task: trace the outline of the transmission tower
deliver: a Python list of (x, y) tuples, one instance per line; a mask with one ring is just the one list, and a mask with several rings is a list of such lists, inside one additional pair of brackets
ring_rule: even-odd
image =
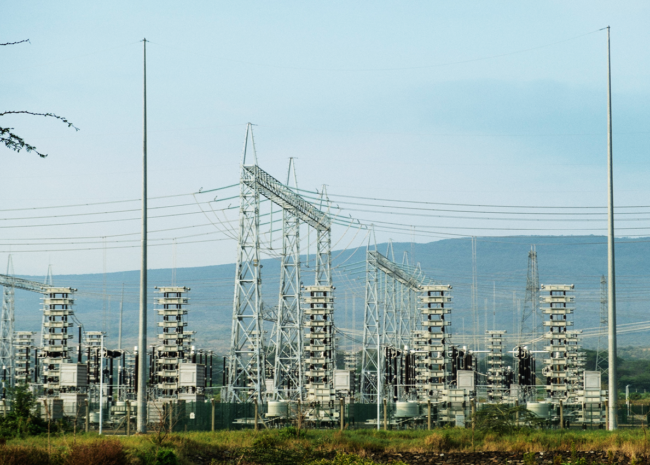
[[(383, 302), (384, 306), (382, 326), (383, 327), (381, 341), (382, 347), (398, 347), (398, 321), (396, 295), (396, 283), (394, 277), (385, 272), (384, 277), (384, 298)], [(394, 262), (394, 257), (392, 241), (389, 241), (387, 252), (387, 257)]]
[(607, 278), (603, 275), (600, 280), (600, 322), (599, 335), (597, 345), (595, 367), (595, 371), (607, 372), (608, 362), (606, 353), (607, 351), (608, 306), (607, 291)]
[[(275, 340), (274, 393), (279, 399), (303, 399), (303, 376), (304, 372), (302, 352), (303, 346), (303, 317), (300, 304), (301, 290), (300, 265), (300, 225), (299, 218), (286, 209), (283, 209), (282, 226), (282, 249), (280, 269), (280, 288)], [(286, 185), (290, 186), (292, 166), (294, 175), (294, 186), (298, 188), (294, 159), (290, 158)]]
[[(331, 274), (331, 221), (329, 216), (260, 168), (255, 154), (255, 164), (245, 164), (249, 135), (254, 155), (255, 149), (251, 123), (247, 128), (241, 167), (240, 193), (239, 233), (231, 339), (231, 347), (229, 355), (226, 398), (228, 402), (262, 401), (262, 395), (266, 389), (266, 363), (263, 325), (265, 311), (261, 295), (261, 278), (259, 218), (260, 194), (283, 209), (284, 223), (283, 252), (283, 296), (275, 320), (275, 354), (288, 354), (287, 364), (280, 363), (279, 377), (290, 372), (293, 377), (297, 370), (298, 378), (304, 362), (300, 336), (296, 334), (296, 328), (303, 328), (301, 304), (295, 298), (300, 296), (298, 233), (298, 220), (318, 230), (316, 265), (316, 285), (332, 287)], [(274, 387), (289, 384), (292, 389), (303, 389), (299, 383), (295, 385), (274, 379)], [(288, 335), (278, 336), (283, 327), (291, 328)], [(333, 299), (330, 288), (327, 295), (327, 299)], [(329, 376), (327, 383), (333, 382)]]
[[(14, 325), (15, 303), (14, 296), (16, 287), (12, 284), (3, 287), (3, 292), (2, 311), (0, 319), (0, 362), (2, 366), (6, 371), (9, 382), (5, 387), (13, 387), (15, 374), (13, 369), (14, 365)], [(12, 277), (14, 272), (13, 267), (12, 256), (9, 254), (7, 266), (7, 276)]]
[(523, 342), (522, 338), (529, 337), (532, 342), (533, 351), (536, 346), (537, 332), (537, 327), (542, 318), (539, 312), (539, 281), (537, 255), (534, 244), (528, 254), (528, 265), (526, 289), (524, 304), (519, 331), (519, 345)]
[[(258, 183), (240, 182), (239, 236), (238, 241), (231, 340), (231, 345), (228, 361), (228, 379), (227, 402), (244, 402), (254, 399), (261, 403), (264, 386), (264, 360), (261, 306), (261, 274), (259, 228), (259, 217), (260, 195)], [(255, 166), (257, 162), (251, 123), (247, 127), (241, 166), (243, 179), (246, 175), (245, 167), (249, 136), (251, 140)]]

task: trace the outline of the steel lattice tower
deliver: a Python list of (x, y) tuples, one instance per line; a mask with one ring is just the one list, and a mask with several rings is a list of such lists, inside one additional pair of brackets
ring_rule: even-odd
[[(274, 390), (275, 396), (280, 399), (304, 399), (304, 368), (302, 351), (303, 347), (303, 316), (300, 302), (301, 292), (300, 263), (300, 225), (299, 218), (283, 208), (282, 230), (282, 251), (280, 269), (280, 287), (275, 339)], [(295, 180), (295, 166), (291, 158), (287, 175), (287, 186), (289, 186), (291, 170), (293, 164)]]
[[(246, 165), (246, 156), (249, 134), (254, 154), (255, 148), (251, 123), (247, 128), (241, 167), (240, 194), (239, 234), (230, 354), (229, 354), (226, 398), (227, 402), (243, 402), (255, 399), (262, 402), (262, 395), (266, 389), (266, 367), (263, 322), (265, 316), (263, 303), (261, 299), (261, 265), (259, 220), (260, 200), (261, 195), (282, 208), (284, 213), (283, 262), (282, 295), (275, 321), (275, 354), (288, 354), (287, 358), (279, 357), (278, 379), (274, 380), (274, 386), (285, 386), (281, 378), (285, 375), (294, 376), (303, 369), (304, 357), (299, 332), (304, 328), (302, 313), (300, 308), (299, 241), (298, 220), (318, 230), (318, 238), (316, 262), (316, 284), (331, 286), (331, 221), (328, 215), (319, 210), (299, 195), (260, 168), (255, 154), (255, 164)], [(278, 338), (278, 331), (289, 331)], [(304, 389), (299, 381), (298, 386), (291, 389)]]
[(373, 403), (377, 401), (377, 396), (381, 396), (379, 379), (380, 373), (380, 337), (379, 304), (378, 298), (379, 292), (379, 273), (376, 265), (368, 247), (366, 255), (366, 274), (365, 293), (364, 326), (362, 354), (362, 367), (360, 383), (360, 399), (362, 403)]
[[(7, 387), (13, 387), (15, 378), (14, 367), (14, 332), (15, 298), (15, 285), (3, 286), (2, 312), (0, 318), (0, 363), (7, 373), (9, 382)], [(7, 276), (13, 276), (13, 267), (12, 256), (9, 254), (7, 266)]]
[[(528, 254), (528, 265), (526, 291), (519, 333), (519, 345), (523, 342), (523, 337), (534, 341), (537, 339), (537, 328), (542, 319), (539, 313), (539, 279), (537, 257), (535, 246), (531, 246), (531, 249)], [(537, 342), (532, 343), (533, 350), (535, 350)]]
[[(261, 280), (259, 222), (260, 193), (257, 183), (240, 182), (239, 240), (238, 240), (234, 299), (231, 334), (231, 345), (228, 361), (228, 379), (227, 402), (243, 402), (254, 399), (261, 403), (264, 386), (264, 372), (265, 362), (264, 358), (261, 305)], [(241, 166), (242, 181), (246, 174), (245, 167), (249, 136), (251, 140), (256, 164), (257, 164), (251, 123), (247, 127)]]
[[(385, 357), (384, 350), (389, 347), (397, 348), (403, 338), (410, 340), (414, 333), (410, 331), (398, 333), (398, 311), (405, 311), (401, 308), (396, 309), (395, 299), (397, 286), (408, 288), (411, 292), (420, 291), (422, 285), (426, 284), (425, 278), (418, 268), (416, 274), (411, 270), (400, 266), (376, 251), (371, 251), (369, 245), (366, 254), (366, 284), (364, 318), (364, 329), (362, 355), (362, 369), (360, 383), (361, 403), (373, 403), (382, 398), (383, 383), (382, 372)], [(415, 309), (409, 308), (407, 312), (414, 313)], [(382, 291), (385, 300), (380, 302)], [(415, 300), (410, 301), (415, 305)]]

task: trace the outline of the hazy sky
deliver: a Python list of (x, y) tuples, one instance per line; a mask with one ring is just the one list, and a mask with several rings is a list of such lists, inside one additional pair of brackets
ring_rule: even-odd
[[(55, 121), (23, 116), (3, 116), (0, 121), (50, 156), (45, 159), (0, 148), (0, 267), (12, 250), (17, 274), (43, 274), (50, 262), (58, 274), (136, 269), (139, 265), (137, 202), (58, 208), (40, 208), (135, 199), (140, 197), (142, 124), (142, 37), (147, 37), (150, 197), (184, 194), (236, 183), (246, 122), (253, 122), (260, 166), (284, 181), (289, 157), (296, 157), (300, 187), (312, 190), (326, 184), (331, 194), (451, 203), (556, 206), (602, 206), (606, 205), (606, 32), (598, 29), (611, 25), (616, 203), (623, 206), (650, 205), (648, 146), (650, 133), (650, 31), (648, 2), (506, 2), (248, 2), (41, 2), (6, 2), (2, 6), (1, 43), (29, 39), (31, 43), (1, 48), (1, 110), (53, 111), (70, 119), (81, 131), (76, 132)], [(151, 247), (151, 268), (172, 266), (172, 239), (194, 243), (177, 245), (177, 265), (181, 267), (233, 262), (235, 255), (234, 230), (219, 233), (220, 221), (236, 221), (236, 209), (221, 215), (210, 210), (237, 205), (237, 199), (198, 207), (191, 195), (152, 200), (151, 207), (181, 206), (152, 211), (151, 229), (187, 228), (151, 234), (160, 246)], [(554, 222), (547, 231), (506, 230), (513, 222), (498, 223), (503, 229), (485, 231), (486, 221), (374, 215), (404, 225), (445, 225), (450, 233), (482, 235), (543, 234), (604, 233), (605, 221), (574, 225), (580, 232)], [(365, 236), (340, 228), (338, 248), (363, 242)], [(430, 241), (436, 238), (378, 231), (377, 239)], [(372, 214), (344, 210), (340, 214), (369, 219)], [(648, 235), (647, 229), (620, 230), (621, 234)], [(195, 201), (206, 202), (214, 198), (203, 193)], [(237, 196), (236, 187), (218, 195)], [(635, 219), (631, 227), (650, 225)]]

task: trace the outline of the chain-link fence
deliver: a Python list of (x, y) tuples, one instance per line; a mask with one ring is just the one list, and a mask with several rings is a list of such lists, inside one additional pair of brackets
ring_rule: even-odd
[[(175, 432), (250, 429), (270, 429), (291, 426), (304, 428), (341, 429), (341, 406), (338, 402), (324, 406), (293, 402), (287, 403), (279, 413), (276, 406), (270, 410), (269, 404), (204, 402), (166, 401), (159, 400), (147, 402), (148, 431), (171, 431)], [(488, 403), (451, 405), (446, 403), (390, 403), (374, 404), (344, 403), (343, 408), (343, 427), (347, 429), (425, 429), (445, 426), (460, 427), (471, 427), (474, 415), (497, 405)], [(104, 434), (134, 434), (136, 425), (136, 402), (117, 402), (100, 410), (98, 403), (81, 403), (61, 408), (53, 401), (36, 407), (38, 414), (53, 421), (65, 420), (78, 431), (97, 431), (101, 428)], [(538, 424), (545, 428), (604, 429), (608, 417), (604, 404), (573, 404), (563, 405), (540, 402), (535, 405), (527, 405), (530, 413), (542, 419)], [(634, 404), (627, 406), (623, 401), (617, 405), (617, 421), (620, 428), (638, 428), (647, 427), (650, 413), (650, 405)], [(516, 405), (498, 404), (510, 409), (508, 414), (515, 419)]]

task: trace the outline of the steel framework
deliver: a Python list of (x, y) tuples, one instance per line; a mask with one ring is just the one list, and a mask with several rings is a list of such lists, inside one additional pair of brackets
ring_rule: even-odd
[[(13, 387), (15, 380), (14, 359), (15, 355), (14, 350), (14, 332), (15, 310), (15, 289), (13, 283), (3, 287), (2, 312), (0, 318), (0, 362), (3, 369), (8, 375), (8, 387)], [(7, 276), (13, 276), (13, 265), (11, 255), (9, 255), (7, 266)]]
[(259, 222), (260, 194), (283, 209), (283, 244), (280, 299), (277, 312), (276, 335), (276, 353), (274, 368), (274, 394), (283, 397), (300, 397), (303, 384), (301, 380), (304, 361), (302, 342), (303, 320), (300, 304), (300, 280), (299, 229), (300, 221), (317, 230), (316, 284), (331, 285), (331, 254), (330, 250), (331, 222), (327, 214), (321, 211), (259, 167), (255, 156), (255, 165), (246, 165), (246, 158), (249, 136), (255, 154), (252, 125), (248, 123), (241, 166), (239, 232), (231, 338), (231, 346), (228, 363), (227, 398), (228, 402), (244, 402), (255, 398), (260, 402), (266, 389), (263, 320), (263, 305), (261, 297), (261, 276)]
[[(401, 285), (413, 291), (419, 291), (422, 285), (428, 282), (419, 270), (415, 272), (397, 264), (376, 251), (371, 251), (368, 246), (366, 254), (366, 271), (364, 325), (360, 387), (360, 401), (366, 403), (375, 403), (382, 398), (382, 380), (383, 349), (388, 346), (397, 347), (405, 340), (410, 341), (413, 335), (410, 326), (408, 332), (397, 333), (405, 327), (396, 323), (404, 318), (398, 317), (394, 299), (395, 293), (393, 285)], [(400, 306), (399, 311), (410, 313), (409, 318), (414, 318), (414, 307), (404, 308)], [(382, 280), (384, 288), (384, 300), (380, 301), (380, 286)]]
[[(302, 330), (303, 322), (302, 309), (300, 305), (301, 289), (300, 264), (300, 218), (286, 209), (282, 209), (282, 249), (280, 269), (280, 284), (279, 301), (275, 326), (273, 383), (274, 397), (281, 399), (302, 399), (304, 395), (304, 367), (302, 363), (303, 334)], [(291, 158), (287, 175), (287, 187), (290, 182), (292, 165), (294, 169), (295, 188), (297, 183), (293, 161)], [(271, 231), (273, 226), (271, 221)]]
[(526, 291), (519, 333), (519, 345), (523, 342), (523, 338), (533, 340), (532, 347), (534, 351), (536, 348), (537, 330), (541, 317), (539, 310), (539, 280), (537, 256), (535, 246), (531, 246), (531, 249), (528, 254), (528, 265)]

